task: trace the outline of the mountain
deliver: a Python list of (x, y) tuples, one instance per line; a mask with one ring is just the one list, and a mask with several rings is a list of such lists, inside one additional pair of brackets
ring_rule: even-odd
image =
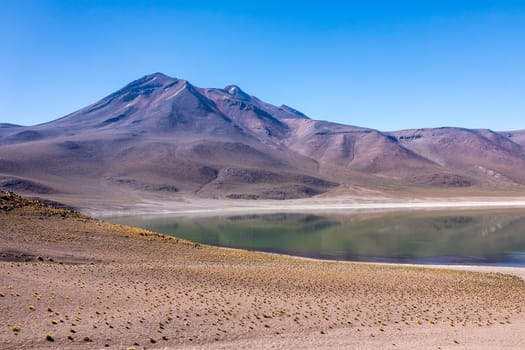
[(302, 113), (285, 105), (278, 107), (260, 100), (232, 84), (222, 89), (197, 87), (184, 80), (156, 73), (134, 81), (112, 94), (89, 106), (54, 121), (34, 126), (0, 124), (0, 188), (50, 197), (64, 196), (114, 202), (161, 198), (175, 200), (193, 197), (248, 199), (284, 199), (348, 193), (348, 189), (374, 190), (383, 193), (416, 190), (435, 192), (463, 189), (490, 191), (523, 191), (525, 183), (525, 131), (499, 132), (453, 128), (423, 129), (389, 132), (310, 119)]
[(512, 183), (525, 184), (525, 151), (517, 136), (513, 138), (510, 133), (499, 133), (489, 130), (474, 130), (458, 128), (440, 128), (436, 129), (408, 130), (391, 133), (398, 139), (400, 144), (406, 148), (411, 150), (444, 167), (453, 169), (469, 176), (479, 182), (488, 182), (496, 186), (503, 181)]

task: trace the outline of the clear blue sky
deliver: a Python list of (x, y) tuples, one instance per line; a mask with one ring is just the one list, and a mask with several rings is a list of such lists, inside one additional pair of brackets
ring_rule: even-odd
[(183, 78), (200, 87), (222, 87), (233, 82), (249, 93), (274, 104), (288, 104), (315, 118), (387, 130), (424, 127), (453, 126), (488, 128), (496, 130), (525, 129), (525, 1), (520, 0), (350, 1), (145, 1), (78, 0), (62, 1), (1, 0), (0, 8), (0, 121), (29, 125), (52, 120), (92, 103), (142, 75), (159, 71), (171, 76)]

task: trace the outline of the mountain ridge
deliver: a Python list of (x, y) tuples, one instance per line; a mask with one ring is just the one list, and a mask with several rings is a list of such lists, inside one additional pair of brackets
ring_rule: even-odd
[(92, 104), (58, 119), (35, 126), (0, 125), (0, 187), (15, 183), (24, 193), (41, 192), (100, 196), (171, 197), (195, 196), (211, 198), (282, 199), (309, 197), (317, 195), (340, 195), (348, 187), (376, 190), (380, 192), (422, 190), (437, 193), (454, 189), (522, 191), (525, 187), (525, 130), (496, 132), (488, 129), (472, 129), (448, 127), (404, 130), (385, 132), (374, 129), (311, 119), (296, 109), (285, 105), (277, 106), (264, 102), (233, 84), (222, 88), (200, 88), (183, 79), (173, 78), (161, 73), (153, 73), (138, 79)]

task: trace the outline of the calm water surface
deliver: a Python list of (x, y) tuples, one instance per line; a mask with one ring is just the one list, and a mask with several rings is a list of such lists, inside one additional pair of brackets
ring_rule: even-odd
[(296, 214), (284, 213), (259, 215), (211, 216), (142, 216), (109, 218), (108, 221), (136, 226), (206, 244), (255, 250), (318, 258), (357, 261), (374, 261), (404, 263), (463, 264), (525, 266), (525, 210), (485, 210), (481, 211), (456, 211), (452, 212), (438, 211), (359, 214)]

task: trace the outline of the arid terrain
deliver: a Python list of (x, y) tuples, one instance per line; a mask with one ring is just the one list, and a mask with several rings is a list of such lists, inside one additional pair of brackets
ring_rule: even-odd
[(525, 131), (498, 132), (486, 129), (439, 128), (406, 130), (389, 132), (313, 119), (286, 105), (275, 106), (246, 93), (233, 84), (223, 88), (199, 88), (187, 81), (156, 73), (138, 79), (95, 103), (63, 117), (40, 125), (22, 126), (0, 123), (0, 188), (75, 205), (79, 202), (100, 208), (131, 203), (181, 201), (188, 199), (281, 200), (317, 197), (333, 198), (346, 197), (403, 197), (408, 198), (473, 196), (506, 197), (523, 196), (525, 192)]
[(465, 349), (522, 348), (525, 342), (522, 330), (525, 325), (525, 283), (519, 277), (494, 273), (483, 273), (403, 266), (327, 262), (206, 246), (142, 230), (98, 221), (66, 209), (60, 209), (3, 192), (0, 196), (0, 343), (2, 349), (97, 349), (254, 348), (267, 349), (274, 348), (329, 349), (333, 348), (388, 349), (405, 349), (438, 348)]

